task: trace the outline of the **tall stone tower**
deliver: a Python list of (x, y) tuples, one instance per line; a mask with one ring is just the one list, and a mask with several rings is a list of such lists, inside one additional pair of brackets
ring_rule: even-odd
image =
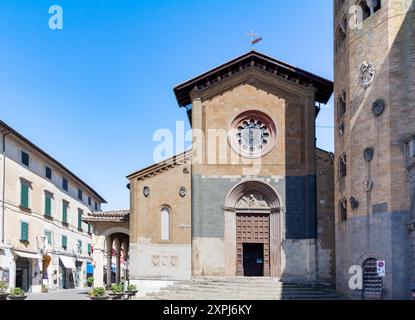
[[(335, 136), (336, 248), (336, 267), (337, 287), (339, 292), (356, 299), (375, 299), (379, 298), (392, 299), (406, 299), (410, 297), (411, 286), (415, 285), (414, 257), (415, 253), (415, 215), (414, 211), (415, 185), (415, 150), (414, 146), (415, 126), (415, 0), (334, 0), (335, 98), (335, 123), (337, 127)], [(363, 288), (352, 290), (349, 286), (349, 268), (355, 265), (363, 266)], [(386, 261), (385, 278), (379, 277), (376, 269), (378, 261)]]

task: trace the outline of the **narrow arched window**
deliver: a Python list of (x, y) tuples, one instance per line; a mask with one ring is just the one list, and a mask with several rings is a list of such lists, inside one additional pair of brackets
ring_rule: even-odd
[(166, 241), (170, 240), (170, 209), (166, 207), (163, 207), (161, 211), (161, 239), (162, 241)]
[(335, 37), (335, 41), (336, 45), (335, 47), (336, 51), (340, 50), (344, 44), (347, 37), (348, 31), (348, 23), (347, 16), (344, 16), (339, 25), (336, 32)]

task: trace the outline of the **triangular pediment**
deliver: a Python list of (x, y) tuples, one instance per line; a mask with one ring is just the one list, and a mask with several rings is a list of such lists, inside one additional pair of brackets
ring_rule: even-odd
[(308, 88), (313, 87), (315, 91), (316, 102), (326, 104), (332, 95), (333, 89), (333, 82), (311, 73), (278, 60), (266, 55), (253, 50), (241, 56), (221, 65), (179, 85), (174, 88), (174, 92), (178, 102), (181, 107), (185, 107), (191, 104), (191, 92), (195, 90), (205, 90), (217, 86), (225, 81), (242, 73), (246, 73), (248, 70), (266, 74), (269, 76), (291, 82)]

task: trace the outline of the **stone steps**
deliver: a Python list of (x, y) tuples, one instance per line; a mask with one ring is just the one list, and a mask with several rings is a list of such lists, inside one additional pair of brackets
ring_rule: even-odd
[(162, 289), (155, 293), (150, 293), (140, 299), (169, 300), (339, 300), (340, 298), (336, 293), (333, 286), (320, 284), (284, 283), (277, 279), (263, 278), (196, 278), (189, 281), (181, 281), (171, 286)]

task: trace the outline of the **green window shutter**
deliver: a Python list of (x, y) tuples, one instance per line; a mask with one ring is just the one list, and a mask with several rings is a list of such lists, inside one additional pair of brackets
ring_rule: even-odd
[(67, 248), (67, 237), (66, 236), (62, 236), (62, 246), (63, 248)]
[(52, 208), (51, 210), (52, 204), (52, 200), (50, 196), (49, 195), (45, 195), (45, 215), (50, 217), (52, 214)]
[(66, 223), (68, 222), (67, 218), (68, 210), (68, 203), (64, 201), (63, 202), (63, 207), (62, 218), (62, 222)]
[(88, 255), (92, 254), (91, 253), (91, 245), (92, 244), (88, 243)]
[(21, 184), (21, 203), (20, 203), (22, 207), (29, 208), (29, 188), (26, 184), (22, 183)]
[(82, 242), (80, 239), (78, 242), (78, 247), (79, 253), (82, 253)]
[(28, 233), (29, 231), (29, 227), (28, 223), (24, 222), (21, 222), (21, 235), (20, 240), (24, 241), (28, 241), (29, 239)]
[(78, 229), (81, 230), (82, 230), (82, 217), (83, 213), (81, 209), (78, 209)]

